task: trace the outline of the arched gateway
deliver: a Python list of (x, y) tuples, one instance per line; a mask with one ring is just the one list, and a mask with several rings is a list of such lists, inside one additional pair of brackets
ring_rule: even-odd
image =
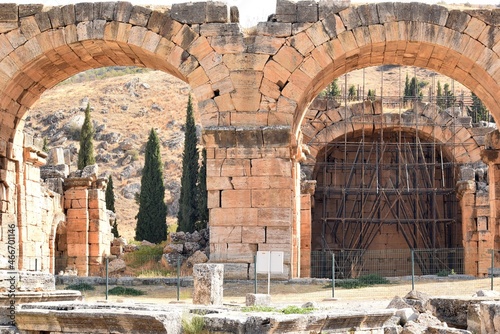
[[(102, 216), (102, 198), (99, 187), (88, 180), (65, 185), (66, 191), (62, 195), (44, 192), (40, 182), (39, 167), (47, 156), (22, 133), (24, 119), (30, 107), (46, 89), (79, 72), (93, 68), (118, 65), (141, 66), (164, 71), (185, 81), (191, 86), (201, 114), (204, 144), (207, 149), (207, 184), (209, 193), (211, 260), (231, 263), (237, 276), (246, 276), (258, 250), (280, 250), (285, 252), (286, 276), (300, 276), (300, 268), (310, 266), (302, 236), (308, 228), (308, 194), (300, 194), (300, 164), (304, 142), (301, 129), (308, 107), (318, 93), (334, 79), (355, 69), (384, 64), (409, 65), (428, 68), (461, 82), (481, 99), (497, 120), (500, 115), (500, 39), (498, 11), (453, 10), (417, 3), (385, 3), (355, 6), (346, 1), (292, 2), (279, 0), (272, 22), (259, 23), (253, 34), (245, 34), (237, 23), (229, 23), (227, 5), (212, 2), (181, 4), (162, 9), (151, 9), (124, 2), (85, 3), (49, 8), (38, 5), (0, 4), (0, 191), (2, 240), (7, 241), (14, 233), (18, 239), (17, 266), (21, 269), (33, 269), (33, 259), (41, 270), (52, 269), (50, 240), (58, 239), (54, 236), (61, 212), (65, 213), (69, 256), (81, 274), (93, 272), (91, 263), (98, 264), (108, 245), (98, 235), (107, 228), (92, 220)], [(472, 181), (460, 187), (463, 227), (463, 245), (471, 249), (466, 255), (467, 273), (485, 275), (489, 265), (485, 258), (487, 249), (497, 248), (497, 187), (490, 187), (489, 200), (475, 196)], [(488, 165), (490, 185), (498, 179), (498, 137), (492, 136), (485, 151), (482, 141), (463, 155), (465, 163), (478, 160), (480, 150)], [(483, 225), (474, 214), (466, 215), (475, 206), (488, 206)], [(8, 255), (6, 241), (0, 253)], [(87, 203), (82, 207), (74, 206), (81, 200)], [(462, 131), (465, 140), (471, 139)]]

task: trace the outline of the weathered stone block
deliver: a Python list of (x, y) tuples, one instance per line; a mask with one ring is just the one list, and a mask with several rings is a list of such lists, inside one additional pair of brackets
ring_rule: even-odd
[(232, 208), (237, 207), (242, 208), (251, 207), (251, 194), (250, 190), (223, 190), (221, 196), (221, 207), (226, 208)]
[(92, 21), (94, 17), (93, 16), (94, 14), (93, 3), (79, 3), (75, 5), (75, 13), (76, 23), (87, 21)]
[(284, 22), (291, 23), (296, 22), (297, 18), (297, 6), (295, 2), (287, 0), (278, 0), (276, 4), (276, 20), (279, 22)]
[(21, 4), (18, 6), (19, 16), (20, 18), (28, 16), (34, 15), (42, 11), (43, 7), (43, 4)]
[(129, 20), (129, 23), (135, 25), (144, 27), (147, 26), (149, 19), (151, 15), (152, 11), (151, 9), (140, 6), (134, 6), (131, 12)]
[(299, 1), (297, 4), (297, 22), (301, 23), (306, 22), (317, 22), (319, 13), (318, 8), (318, 4), (314, 1)]
[(186, 24), (200, 24), (205, 22), (207, 15), (207, 2), (198, 2), (194, 3), (190, 2), (192, 3), (173, 4), (171, 10), (171, 16), (173, 19)]
[(319, 3), (319, 20), (323, 20), (324, 19), (332, 14), (336, 14), (350, 6), (350, 0), (338, 0), (334, 1), (328, 0), (320, 0)]
[(7, 3), (5, 4), (0, 4), (0, 21), (8, 22), (11, 21), (17, 21), (18, 19), (18, 6), (14, 3)]
[[(210, 228), (210, 238), (211, 242), (218, 243), (242, 243), (242, 226), (214, 226)], [(248, 242), (250, 241), (245, 241)]]
[(291, 35), (291, 31), (292, 25), (291, 23), (273, 22), (260, 22), (257, 26), (257, 34), (266, 36), (281, 37), (287, 37)]
[(257, 294), (250, 293), (246, 294), (246, 306), (269, 306), (271, 303), (271, 296), (268, 294)]
[(207, 3), (206, 12), (206, 17), (205, 22), (210, 23), (224, 23), (228, 22), (228, 10), (227, 5), (223, 2), (215, 1), (211, 1)]
[(128, 22), (130, 18), (133, 7), (132, 3), (126, 2), (118, 2), (116, 5), (114, 14), (115, 20), (122, 22)]
[(224, 268), (223, 264), (207, 264), (194, 264), (193, 269), (194, 288), (193, 297), (193, 304), (212, 305), (222, 305), (223, 299), (223, 290)]

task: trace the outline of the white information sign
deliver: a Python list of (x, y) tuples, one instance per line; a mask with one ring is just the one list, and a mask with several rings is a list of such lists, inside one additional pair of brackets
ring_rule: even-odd
[(258, 251), (256, 255), (256, 273), (268, 273), (268, 294), (270, 294), (270, 273), (283, 273), (284, 267), (283, 263), (284, 261), (284, 251)]

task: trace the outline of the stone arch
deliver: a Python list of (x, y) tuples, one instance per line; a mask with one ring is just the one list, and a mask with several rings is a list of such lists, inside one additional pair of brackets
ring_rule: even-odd
[(2, 37), (2, 52), (0, 59), (0, 109), (3, 121), (0, 130), (4, 141), (13, 141), (14, 133), (32, 104), (39, 98), (42, 93), (70, 76), (88, 69), (109, 66), (140, 66), (163, 71), (173, 75), (190, 84), (194, 89), (193, 93), (198, 100), (204, 100), (205, 88), (196, 89), (209, 78), (201, 64), (205, 57), (218, 57), (206, 38), (201, 36), (187, 24), (172, 19), (169, 11), (157, 11), (123, 2), (94, 4), (86, 3), (53, 8), (47, 12), (40, 12), (34, 15), (19, 18), (19, 27), (10, 31)]
[[(430, 69), (461, 82), (479, 97), (492, 113), (497, 120), (500, 116), (499, 111), (500, 63), (498, 53), (500, 41), (495, 24), (496, 14), (473, 11), (449, 10), (441, 6), (416, 3), (381, 3), (349, 7), (337, 13), (329, 15), (289, 38), (289, 45), (283, 46), (266, 66), (265, 71), (273, 66), (278, 67), (286, 79), (278, 105), (278, 113), (281, 107), (292, 112), (288, 120), (292, 125), (294, 134), (298, 135), (307, 107), (323, 88), (337, 77), (356, 69), (385, 64), (417, 66)], [(287, 56), (289, 61), (282, 60)], [(277, 78), (274, 83), (279, 83)]]
[[(412, 111), (406, 111), (402, 113), (392, 113), (372, 114), (371, 112), (381, 108), (380, 101), (367, 102), (355, 104), (349, 108), (327, 109), (321, 111), (328, 118), (313, 125), (305, 123), (301, 129), (304, 136), (303, 143), (308, 146), (309, 155), (306, 164), (313, 164), (318, 160), (318, 156), (324, 153), (322, 146), (326, 143), (337, 141), (343, 138), (346, 134), (355, 136), (359, 131), (369, 135), (381, 130), (388, 131), (400, 130), (404, 132), (416, 133), (425, 140), (442, 144), (444, 153), (448, 160), (458, 163), (475, 163), (481, 161), (481, 150), (484, 139), (484, 133), (477, 134), (470, 124), (462, 124), (446, 111), (440, 112), (437, 107), (431, 104), (418, 103)], [(326, 106), (326, 103), (321, 103), (322, 98), (317, 98), (309, 110), (307, 114), (315, 114), (319, 111), (312, 107), (322, 105)], [(351, 109), (363, 110), (363, 104), (367, 111), (365, 115), (354, 115)]]

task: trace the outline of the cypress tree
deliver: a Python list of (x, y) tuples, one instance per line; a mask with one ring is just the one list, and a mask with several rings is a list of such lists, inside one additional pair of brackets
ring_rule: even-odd
[(80, 136), (80, 149), (78, 153), (78, 161), (77, 165), (79, 170), (81, 170), (87, 166), (95, 164), (94, 150), (93, 143), (93, 138), (94, 132), (91, 120), (90, 113), (90, 106), (88, 103), (85, 113), (85, 117), (84, 122), (81, 129)]
[(199, 155), (197, 145), (196, 128), (193, 113), (192, 101), (191, 96), (189, 96), (187, 108), (183, 157), (182, 168), (181, 188), (179, 204), (178, 223), (177, 231), (192, 232), (195, 230), (195, 222), (197, 221), (198, 215), (197, 211), (198, 209), (197, 204), (196, 187), (198, 175), (198, 163)]
[(472, 105), (466, 108), (468, 109), (468, 114), (472, 117), (473, 123), (477, 123), (481, 121), (489, 121), (489, 112), (488, 110), (481, 100), (473, 93), (471, 93)]
[(201, 229), (206, 228), (209, 219), (208, 204), (207, 192), (206, 181), (206, 149), (202, 149), (202, 163), (198, 175), (197, 193), (198, 199), (197, 197), (198, 215), (198, 224), (197, 228)]
[(135, 240), (139, 241), (146, 240), (156, 244), (167, 239), (167, 227), (166, 223), (167, 207), (164, 200), (165, 192), (165, 188), (163, 180), (163, 168), (161, 160), (159, 140), (155, 130), (151, 129), (145, 152), (145, 163), (141, 180), (141, 189), (139, 197), (139, 211), (136, 217), (137, 221)]
[(111, 175), (109, 175), (106, 189), (105, 196), (106, 209), (115, 212), (115, 207), (114, 203), (115, 203), (114, 191), (113, 180)]
[(437, 100), (437, 104), (441, 109), (445, 109), (446, 104), (443, 95), (443, 93), (440, 81), (438, 79), (437, 86), (437, 91), (436, 96)]

